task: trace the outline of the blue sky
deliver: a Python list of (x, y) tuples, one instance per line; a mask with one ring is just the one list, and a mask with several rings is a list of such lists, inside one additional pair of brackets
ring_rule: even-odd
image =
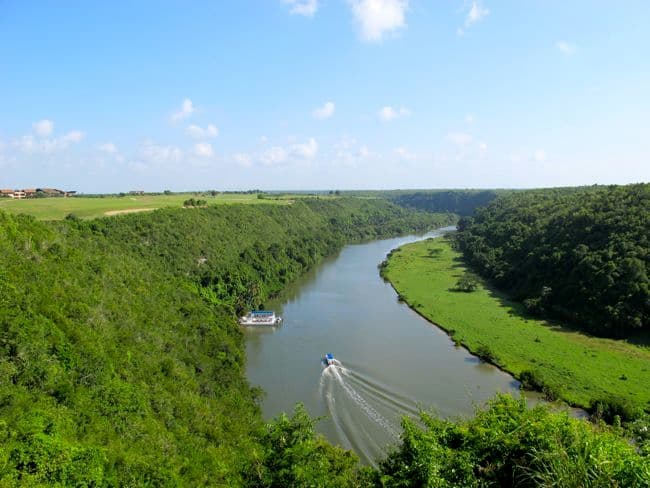
[(453, 0), (293, 0), (86, 2), (0, 0), (0, 188), (52, 186), (92, 193), (143, 190), (246, 189), (461, 188), (527, 187), (627, 183), (650, 180), (650, 5), (649, 1)]

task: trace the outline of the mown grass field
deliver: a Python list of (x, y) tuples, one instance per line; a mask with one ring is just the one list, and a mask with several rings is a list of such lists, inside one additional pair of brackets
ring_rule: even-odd
[(621, 397), (647, 409), (650, 404), (650, 349), (625, 342), (592, 337), (525, 316), (523, 307), (482, 284), (477, 291), (469, 293), (452, 291), (458, 279), (465, 271), (460, 254), (452, 249), (449, 242), (437, 238), (407, 245), (393, 252), (384, 271), (384, 275), (408, 304), (419, 313), (448, 332), (452, 338), (474, 352), (487, 348), (493, 353), (499, 366), (517, 377), (525, 370), (534, 371), (556, 390), (560, 398), (576, 406), (589, 407), (593, 401), (611, 395)]
[(0, 209), (12, 213), (23, 213), (35, 216), (38, 220), (59, 220), (72, 213), (78, 217), (87, 219), (109, 215), (113, 212), (138, 211), (152, 210), (167, 207), (181, 207), (184, 201), (190, 198), (206, 200), (208, 205), (241, 203), (252, 204), (268, 203), (275, 204), (287, 204), (291, 202), (291, 198), (284, 196), (278, 200), (274, 197), (259, 199), (256, 194), (221, 194), (214, 196), (206, 196), (202, 194), (186, 193), (186, 194), (127, 196), (52, 198), (14, 200), (9, 198), (0, 198)]

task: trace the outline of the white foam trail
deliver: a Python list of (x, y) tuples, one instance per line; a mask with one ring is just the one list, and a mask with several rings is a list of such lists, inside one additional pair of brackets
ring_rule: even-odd
[(365, 412), (367, 416), (379, 425), (394, 438), (398, 439), (399, 435), (386, 419), (373, 408), (356, 390), (346, 383), (343, 377), (338, 370), (338, 368), (332, 368), (333, 374), (336, 379), (351, 399)]

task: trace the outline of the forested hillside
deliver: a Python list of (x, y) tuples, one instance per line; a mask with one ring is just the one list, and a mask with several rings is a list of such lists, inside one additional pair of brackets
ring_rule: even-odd
[(650, 281), (648, 276), (650, 240), (650, 184), (631, 185), (564, 190), (541, 190), (504, 194), (485, 207), (478, 210), (475, 216), (462, 219), (459, 224), (458, 243), (468, 261), (482, 274), (523, 302), (532, 313), (560, 317), (578, 328), (603, 336), (625, 337), (648, 331), (650, 311)]
[(497, 197), (499, 192), (492, 190), (429, 190), (425, 191), (403, 191), (387, 192), (387, 198), (393, 202), (401, 206), (434, 212), (449, 212), (464, 216), (468, 216), (473, 215), (477, 208), (486, 205)]
[[(273, 462), (264, 455), (261, 417), (255, 400), (258, 393), (245, 382), (242, 335), (234, 319), (236, 313), (258, 305), (327, 254), (351, 241), (412, 231), (450, 223), (450, 218), (409, 211), (380, 200), (339, 199), (328, 201), (308, 200), (287, 206), (241, 206), (162, 210), (151, 213), (88, 221), (73, 219), (47, 224), (26, 216), (13, 216), (0, 212), (0, 483), (4, 486), (26, 485), (99, 486), (238, 486), (246, 481), (256, 487), (273, 472)], [(355, 458), (319, 441), (297, 465), (309, 470), (309, 458), (323, 472), (349, 471), (349, 476), (356, 476)]]

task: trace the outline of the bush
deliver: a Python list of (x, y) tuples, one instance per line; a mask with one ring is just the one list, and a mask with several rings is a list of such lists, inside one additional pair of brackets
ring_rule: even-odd
[(498, 359), (495, 353), (491, 349), (488, 345), (484, 344), (480, 344), (473, 353), (483, 361), (488, 362), (494, 364), (498, 364)]
[(454, 287), (454, 291), (463, 292), (469, 293), (474, 291), (478, 288), (479, 284), (479, 280), (477, 276), (470, 272), (466, 271), (459, 279)]
[(632, 422), (642, 417), (643, 413), (641, 409), (629, 401), (623, 398), (610, 395), (598, 399), (593, 402), (590, 411), (591, 415), (596, 419), (601, 419), (610, 424), (614, 423), (616, 417), (625, 422)]

